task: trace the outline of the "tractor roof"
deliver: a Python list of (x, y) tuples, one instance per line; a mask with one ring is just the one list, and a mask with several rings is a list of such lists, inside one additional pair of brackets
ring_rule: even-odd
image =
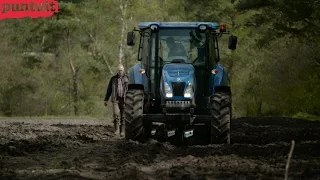
[(150, 28), (152, 24), (153, 25), (157, 25), (159, 29), (160, 28), (179, 28), (183, 29), (184, 28), (199, 28), (200, 25), (205, 25), (209, 28), (215, 29), (213, 30), (219, 29), (219, 24), (215, 22), (142, 22), (138, 24), (140, 30), (141, 29)]

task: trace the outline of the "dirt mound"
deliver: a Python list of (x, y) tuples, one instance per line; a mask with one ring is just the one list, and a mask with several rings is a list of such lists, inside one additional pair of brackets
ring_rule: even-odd
[(131, 179), (243, 179), (284, 179), (285, 166), (292, 139), (296, 142), (290, 166), (289, 179), (319, 179), (320, 175), (320, 122), (310, 122), (301, 120), (284, 118), (239, 118), (232, 121), (231, 145), (218, 145), (178, 147), (152, 140), (145, 144), (124, 140), (114, 135), (112, 127), (105, 124), (90, 123), (77, 125), (76, 123), (69, 124), (61, 123), (55, 124), (19, 123), (0, 123), (0, 179)]

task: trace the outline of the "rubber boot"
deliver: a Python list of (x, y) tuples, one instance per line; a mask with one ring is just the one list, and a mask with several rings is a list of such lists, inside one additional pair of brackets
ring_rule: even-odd
[(114, 130), (115, 135), (119, 135), (120, 133), (119, 125), (119, 121), (115, 120), (114, 123), (114, 128), (115, 132)]
[(120, 136), (123, 137), (125, 136), (125, 126), (124, 125), (120, 125)]

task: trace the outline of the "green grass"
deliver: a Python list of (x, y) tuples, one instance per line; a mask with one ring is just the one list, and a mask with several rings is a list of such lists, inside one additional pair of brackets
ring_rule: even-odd
[(305, 113), (300, 112), (292, 116), (292, 118), (303, 119), (311, 121), (320, 121), (320, 116), (317, 116)]
[(108, 119), (111, 118), (106, 116), (104, 117), (100, 117), (84, 116), (14, 116), (10, 117), (4, 116), (0, 116), (0, 119), (42, 119), (46, 120), (59, 119), (95, 119), (99, 120)]
[(62, 124), (86, 124), (90, 125), (99, 124), (112, 124), (112, 118), (108, 116), (104, 117), (81, 116), (30, 116), (18, 116), (10, 117), (0, 116), (0, 123), (7, 122), (5, 123), (11, 122), (15, 123), (16, 122), (33, 123), (48, 124), (64, 123)]

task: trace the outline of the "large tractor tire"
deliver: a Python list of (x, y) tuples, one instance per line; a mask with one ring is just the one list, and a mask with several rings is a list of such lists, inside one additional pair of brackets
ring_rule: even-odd
[(137, 89), (131, 89), (126, 92), (125, 108), (125, 138), (128, 140), (138, 141), (142, 143), (146, 141), (148, 137), (148, 133), (145, 127), (143, 120), (143, 110), (144, 98), (144, 94), (143, 90)]
[(212, 99), (211, 110), (212, 110), (211, 129), (211, 144), (220, 144), (225, 143), (230, 144), (230, 131), (231, 111), (231, 96), (229, 93), (223, 92), (217, 92), (213, 95)]

